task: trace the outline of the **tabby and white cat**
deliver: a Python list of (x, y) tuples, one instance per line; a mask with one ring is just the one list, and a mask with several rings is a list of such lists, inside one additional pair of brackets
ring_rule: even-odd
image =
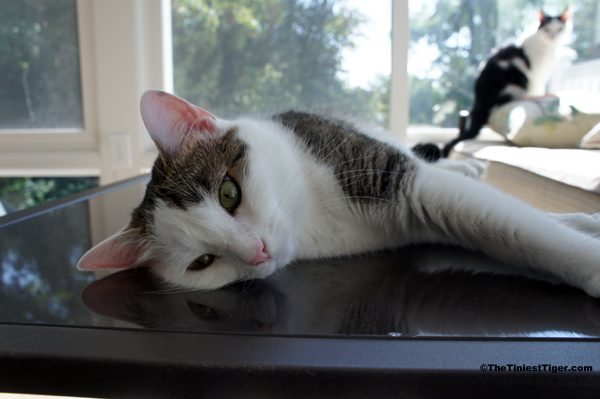
[(88, 285), (80, 297), (93, 313), (151, 328), (165, 330), (250, 332), (278, 334), (390, 334), (408, 336), (543, 336), (566, 337), (587, 336), (600, 337), (600, 307), (595, 299), (569, 287), (534, 280), (516, 274), (522, 271), (489, 259), (483, 255), (448, 246), (412, 246), (389, 253), (340, 259), (298, 262), (266, 279), (238, 283), (215, 291), (203, 291), (166, 288), (144, 268), (131, 269), (109, 275)]
[(600, 296), (600, 215), (555, 215), (541, 212), (474, 179), (482, 170), (479, 164), (447, 160), (431, 163), (421, 160), (390, 136), (342, 120), (306, 113), (291, 111), (260, 119), (245, 118), (224, 120), (184, 100), (163, 92), (149, 91), (141, 99), (142, 117), (160, 152), (142, 203), (134, 210), (128, 227), (89, 250), (80, 260), (78, 268), (85, 270), (147, 266), (169, 283), (196, 289), (213, 289), (241, 280), (263, 278), (294, 260), (348, 255), (398, 247), (415, 243), (447, 243), (481, 251), (496, 259), (552, 274), (594, 296)]
[(475, 82), (475, 98), (470, 114), (468, 127), (459, 132), (459, 136), (445, 145), (443, 149), (443, 156), (447, 156), (452, 149), (458, 142), (476, 137), (481, 129), (487, 122), (494, 107), (500, 106), (516, 99), (527, 97), (541, 96), (545, 94), (545, 90), (556, 64), (557, 56), (557, 51), (569, 35), (572, 28), (569, 7), (560, 16), (549, 16), (540, 9), (539, 16), (540, 24), (537, 31), (525, 39), (520, 46), (512, 45), (498, 49), (486, 63)]

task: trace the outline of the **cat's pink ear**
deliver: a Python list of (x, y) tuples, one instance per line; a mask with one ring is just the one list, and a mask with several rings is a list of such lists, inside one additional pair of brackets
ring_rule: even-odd
[(124, 229), (96, 245), (85, 253), (78, 262), (77, 267), (80, 270), (119, 269), (126, 269), (141, 266), (141, 259), (142, 249), (138, 240), (138, 233), (130, 229)]
[(545, 20), (546, 16), (546, 15), (543, 9), (539, 9), (537, 14), (538, 16), (539, 22), (541, 23)]
[(567, 6), (560, 16), (561, 21), (566, 22), (571, 18), (572, 12), (570, 7), (568, 6)]
[(171, 157), (177, 156), (191, 139), (213, 134), (217, 131), (216, 118), (213, 114), (176, 96), (160, 91), (152, 90), (144, 93), (141, 99), (140, 105), (142, 118), (148, 131), (162, 154)]

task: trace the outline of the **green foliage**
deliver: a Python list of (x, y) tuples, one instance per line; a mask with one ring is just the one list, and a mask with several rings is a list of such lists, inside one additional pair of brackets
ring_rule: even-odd
[(173, 0), (174, 75), (176, 93), (223, 116), (237, 115), (241, 112), (253, 113), (291, 108), (335, 109), (363, 118), (383, 123), (387, 121), (388, 81), (382, 80), (369, 89), (348, 87), (337, 74), (341, 70), (342, 50), (354, 47), (354, 40), (364, 19), (359, 13), (336, 2), (321, 0), (257, 0), (253, 1), (235, 0)]
[(577, 2), (574, 26), (575, 26), (574, 33), (573, 47), (577, 52), (578, 56), (578, 60), (588, 60), (596, 58), (600, 58), (600, 44), (598, 34), (598, 26), (600, 23), (600, 3), (596, 0), (581, 0)]
[(34, 1), (0, 0), (0, 128), (35, 128), (82, 127), (82, 112), (78, 45), (75, 0)]
[(97, 186), (97, 178), (93, 177), (53, 178), (41, 178), (18, 177), (14, 178), (0, 178), (0, 201), (12, 210), (18, 210), (37, 205)]
[(88, 203), (84, 201), (45, 214), (40, 217), (32, 218), (4, 227), (0, 231), (0, 315), (5, 317), (9, 315), (15, 322), (42, 323), (72, 323), (76, 320), (85, 320), (89, 315), (81, 303), (80, 295), (82, 288), (94, 279), (93, 274), (74, 272), (74, 266), (79, 258), (91, 244), (89, 226), (85, 221), (89, 214)]

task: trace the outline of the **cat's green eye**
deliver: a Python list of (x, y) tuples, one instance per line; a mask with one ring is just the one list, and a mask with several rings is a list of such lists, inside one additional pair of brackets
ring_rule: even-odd
[(219, 189), (219, 201), (222, 207), (229, 212), (233, 212), (239, 205), (241, 201), (241, 190), (235, 180), (229, 176), (226, 176), (223, 180)]
[(209, 254), (204, 254), (194, 260), (188, 267), (187, 270), (190, 271), (197, 271), (205, 269), (213, 263), (216, 257), (215, 255)]

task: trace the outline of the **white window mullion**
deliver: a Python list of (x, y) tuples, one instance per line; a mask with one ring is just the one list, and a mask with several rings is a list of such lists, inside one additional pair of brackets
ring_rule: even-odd
[(391, 44), (392, 58), (390, 100), (390, 130), (395, 134), (403, 138), (406, 138), (409, 116), (409, 84), (407, 70), (407, 59), (410, 35), (409, 27), (408, 8), (408, 1), (400, 0), (392, 0), (392, 23)]
[(101, 183), (107, 183), (134, 175), (139, 174), (147, 161), (144, 152), (150, 149), (151, 143), (146, 137), (145, 128), (139, 114), (139, 100), (142, 93), (149, 88), (165, 90), (171, 87), (172, 76), (167, 76), (170, 53), (165, 51), (165, 31), (170, 31), (170, 24), (165, 26), (164, 10), (166, 0), (94, 0), (98, 119), (102, 165)]
[[(173, 93), (173, 69), (171, 11), (171, 0), (154, 0), (148, 1), (142, 0), (138, 5), (141, 17), (138, 22), (141, 28), (141, 33), (138, 38), (138, 44), (140, 49), (139, 58), (141, 65), (139, 85), (140, 89), (139, 96), (147, 89), (157, 89)], [(149, 135), (144, 132), (141, 137), (142, 167), (150, 167), (158, 154), (154, 144)]]

